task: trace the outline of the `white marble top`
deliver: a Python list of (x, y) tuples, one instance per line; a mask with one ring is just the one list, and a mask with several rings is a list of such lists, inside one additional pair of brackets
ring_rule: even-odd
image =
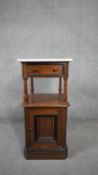
[(72, 58), (35, 58), (37, 59), (33, 58), (35, 59), (31, 58), (33, 59), (17, 59), (18, 62), (68, 62), (72, 61)]

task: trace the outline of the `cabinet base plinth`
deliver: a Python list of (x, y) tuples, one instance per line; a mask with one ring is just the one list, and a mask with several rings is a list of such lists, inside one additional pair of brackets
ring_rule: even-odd
[(66, 148), (65, 150), (61, 151), (62, 150), (54, 151), (36, 151), (38, 150), (34, 151), (28, 150), (24, 150), (24, 155), (27, 160), (40, 159), (48, 159), (46, 160), (51, 159), (66, 159), (68, 155), (68, 149)]

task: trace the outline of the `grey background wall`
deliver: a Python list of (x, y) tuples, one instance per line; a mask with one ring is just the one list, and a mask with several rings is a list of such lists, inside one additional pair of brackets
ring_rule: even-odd
[[(73, 61), (70, 65), (69, 94), (69, 101), (71, 102), (71, 106), (69, 112), (69, 118), (83, 118), (96, 119), (98, 116), (98, 77), (97, 79), (98, 71), (98, 0), (61, 0), (63, 1), (55, 0), (8, 0), (0, 0), (0, 119), (19, 118), (23, 118), (23, 113), (22, 109), (20, 105), (22, 100), (21, 65), (16, 62), (16, 58), (36, 58), (43, 57), (41, 58), (50, 57), (73, 57)], [(44, 83), (40, 80), (35, 83), (39, 85), (37, 91), (39, 91), (44, 84), (47, 90), (54, 91), (58, 85), (56, 80), (53, 85), (51, 85), (51, 81)]]
[[(98, 31), (98, 0), (0, 0), (0, 175), (51, 175), (84, 175), (82, 174), (91, 175), (98, 175), (98, 107)], [(73, 57), (73, 61), (70, 65), (69, 92), (69, 101), (71, 102), (71, 106), (69, 109), (67, 133), (67, 141), (69, 153), (67, 160), (34, 160), (28, 161), (24, 159), (23, 150), (25, 141), (24, 132), (24, 121), (23, 110), (21, 105), (22, 99), (21, 65), (15, 61), (18, 58), (34, 58), (44, 57)], [(53, 85), (50, 80), (45, 82), (41, 80), (36, 80), (37, 91), (45, 90), (56, 91), (57, 89), (57, 80), (53, 81)]]

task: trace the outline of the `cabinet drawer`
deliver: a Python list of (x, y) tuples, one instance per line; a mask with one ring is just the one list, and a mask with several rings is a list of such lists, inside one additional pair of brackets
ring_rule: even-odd
[(27, 72), (29, 76), (36, 75), (58, 75), (62, 74), (62, 65), (28, 65), (27, 68)]

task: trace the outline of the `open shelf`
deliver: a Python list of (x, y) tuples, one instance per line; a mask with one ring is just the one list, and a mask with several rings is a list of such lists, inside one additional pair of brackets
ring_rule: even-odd
[(65, 102), (63, 94), (32, 94), (34, 95), (29, 95), (29, 98), (28, 103), (24, 103), (24, 107), (68, 107), (70, 104), (67, 102)]

